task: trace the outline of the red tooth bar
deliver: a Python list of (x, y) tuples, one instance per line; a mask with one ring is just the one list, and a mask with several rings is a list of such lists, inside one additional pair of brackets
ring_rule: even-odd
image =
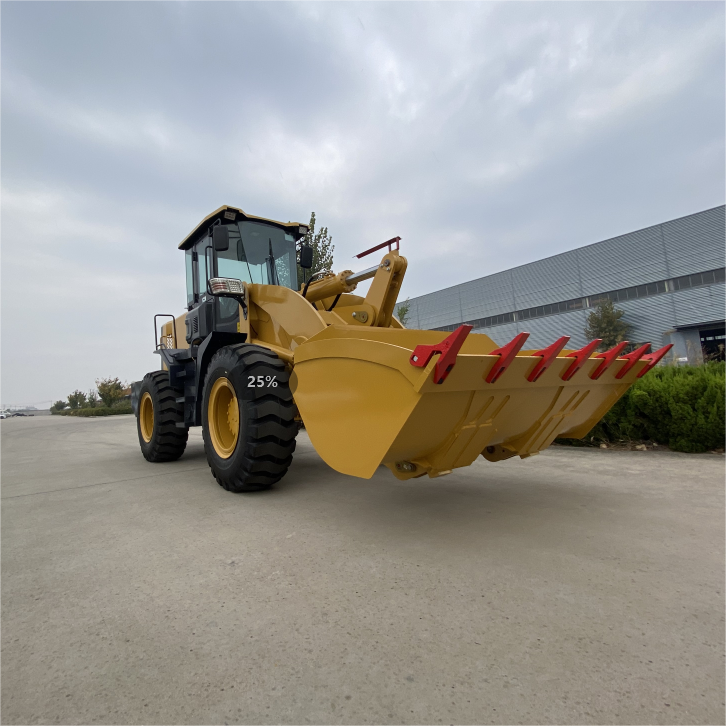
[(589, 359), (592, 353), (602, 341), (602, 339), (595, 339), (582, 348), (573, 352), (569, 353), (566, 357), (576, 358), (575, 359), (568, 369), (561, 376), (562, 380), (569, 381), (579, 369), (583, 366), (585, 361)]
[(648, 364), (636, 377), (639, 378), (652, 369), (666, 354), (674, 345), (669, 344), (651, 354), (643, 356), (642, 360), (646, 361)]
[(516, 336), (506, 345), (491, 352), (487, 355), (499, 355), (500, 357), (493, 365), (486, 377), (487, 383), (494, 383), (504, 373), (521, 349), (524, 343), (530, 334), (527, 332), (522, 332)]
[(540, 356), (541, 358), (530, 374), (527, 379), (530, 382), (535, 382), (547, 369), (565, 346), (569, 340), (569, 336), (563, 336), (549, 346), (532, 354), (532, 356)]
[(418, 345), (414, 350), (410, 358), (410, 363), (417, 367), (425, 367), (435, 353), (439, 353), (440, 357), (436, 365), (434, 373), (434, 383), (439, 384), (443, 382), (455, 365), (457, 356), (466, 338), (473, 327), (469, 325), (462, 325), (439, 344), (435, 345)]
[(598, 367), (590, 376), (592, 380), (597, 380), (612, 364), (617, 358), (622, 350), (628, 345), (628, 341), (623, 341), (611, 349), (603, 353), (598, 354), (593, 358), (602, 358), (603, 362)]
[(615, 376), (616, 379), (622, 379), (631, 369), (644, 355), (650, 347), (650, 343), (646, 343), (639, 348), (629, 354), (621, 357), (628, 359), (626, 363)]

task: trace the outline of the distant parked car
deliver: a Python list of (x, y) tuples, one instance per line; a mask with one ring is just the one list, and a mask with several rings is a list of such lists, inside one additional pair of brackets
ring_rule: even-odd
[(22, 412), (17, 412), (12, 415), (15, 417), (22, 417), (33, 416), (33, 414), (30, 414)]
[(8, 417), (7, 414), (3, 413), (0, 413), (0, 420), (2, 419), (6, 419)]

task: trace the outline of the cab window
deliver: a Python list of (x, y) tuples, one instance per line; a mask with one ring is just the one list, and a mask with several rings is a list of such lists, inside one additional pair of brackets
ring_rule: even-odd
[(229, 250), (217, 253), (217, 274), (221, 277), (231, 277), (251, 283), (278, 285), (297, 289), (297, 273), (295, 242), (293, 237), (280, 228), (267, 224), (246, 220), (234, 225), (229, 225)]

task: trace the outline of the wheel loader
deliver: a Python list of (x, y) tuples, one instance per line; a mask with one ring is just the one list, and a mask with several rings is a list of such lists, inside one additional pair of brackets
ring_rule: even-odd
[[(361, 271), (308, 273), (312, 264), (312, 248), (298, 244), (308, 231), (307, 225), (252, 216), (237, 208), (224, 205), (202, 220), (179, 246), (186, 258), (187, 313), (155, 316), (156, 351), (162, 366), (131, 386), (141, 452), (149, 462), (171, 461), (183, 455), (190, 427), (201, 425), (205, 451), (213, 476), (228, 492), (262, 491), (282, 479), (291, 464), (297, 433), (303, 424), (316, 451), (329, 466), (344, 474), (370, 479), (382, 464), (401, 481), (422, 476), (437, 477), (473, 463), (480, 455), (491, 462), (537, 454), (559, 437), (583, 438), (635, 381), (656, 365), (671, 346), (649, 353), (648, 343), (626, 354), (626, 341), (598, 354), (599, 339), (577, 350), (568, 349), (565, 335), (543, 349), (525, 349), (526, 331), (502, 345), (464, 325), (452, 332), (406, 329), (393, 312), (407, 266), (396, 237), (357, 256), (383, 252), (379, 263)], [(358, 284), (372, 280), (365, 296), (355, 294)], [(308, 277), (298, 285), (298, 262)]]

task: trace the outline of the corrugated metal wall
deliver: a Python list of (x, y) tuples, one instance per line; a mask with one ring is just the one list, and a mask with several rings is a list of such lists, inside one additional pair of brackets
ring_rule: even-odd
[(574, 250), (570, 254), (577, 257), (579, 264), (584, 296), (664, 279), (668, 277), (659, 225)]
[(726, 294), (724, 282), (694, 289), (676, 291), (672, 295), (675, 311), (675, 326), (691, 325), (724, 319), (724, 302)]
[[(725, 206), (715, 208), (630, 233), (412, 299), (407, 327), (428, 329), (609, 291), (723, 267), (725, 263)], [(723, 319), (726, 305), (726, 292), (723, 282), (710, 285), (617, 303), (626, 313), (626, 319), (634, 326), (633, 341), (659, 343), (664, 332), (675, 327)], [(527, 347), (544, 347), (561, 335), (571, 335), (571, 346), (581, 346), (587, 342), (583, 332), (589, 310), (579, 310), (479, 329), (502, 345), (524, 329), (532, 334)]]
[(511, 271), (514, 284), (516, 300), (516, 309), (523, 309), (552, 302), (571, 299), (582, 295), (577, 259), (570, 253), (565, 253), (523, 266), (515, 268)]
[(725, 223), (724, 206), (661, 224), (666, 254), (670, 268), (670, 278), (724, 266), (724, 247)]
[(473, 332), (478, 333), (483, 333), (487, 335), (499, 345), (504, 345), (516, 335), (519, 331), (517, 324), (513, 323), (505, 324), (492, 328), (482, 329), (474, 329)]
[(460, 297), (461, 311), (464, 319), (469, 319), (489, 316), (512, 311), (515, 300), (513, 291), (511, 271), (505, 271), (488, 277), (486, 287), (482, 286), (479, 281), (464, 283), (449, 290), (457, 290)]

